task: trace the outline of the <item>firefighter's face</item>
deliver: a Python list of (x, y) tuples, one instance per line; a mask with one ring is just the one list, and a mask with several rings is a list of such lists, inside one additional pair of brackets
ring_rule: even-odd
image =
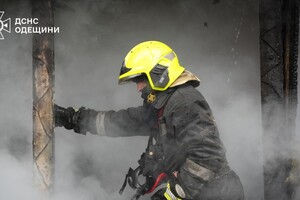
[(141, 90), (144, 89), (147, 85), (147, 81), (145, 80), (141, 80), (143, 81), (140, 81), (136, 83), (137, 87), (137, 91), (139, 92), (143, 91)]

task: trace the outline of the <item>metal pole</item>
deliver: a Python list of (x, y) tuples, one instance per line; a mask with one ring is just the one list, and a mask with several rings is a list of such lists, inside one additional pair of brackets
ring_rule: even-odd
[[(33, 34), (33, 45), (32, 49), (33, 57), (33, 150), (34, 172), (34, 183), (41, 191), (49, 192), (53, 186), (54, 182), (54, 125), (53, 112), (54, 66), (54, 34), (52, 33)], [(38, 19), (38, 27), (54, 27), (53, 12), (53, 4), (52, 0), (32, 0), (32, 17)]]

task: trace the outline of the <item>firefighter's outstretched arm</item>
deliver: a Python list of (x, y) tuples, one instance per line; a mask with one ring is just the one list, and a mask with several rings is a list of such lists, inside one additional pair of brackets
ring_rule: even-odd
[(88, 132), (95, 135), (113, 137), (136, 136), (138, 135), (143, 136), (148, 136), (150, 130), (145, 121), (148, 121), (148, 118), (143, 117), (145, 112), (147, 112), (143, 106), (132, 108), (123, 109), (118, 111), (98, 111), (82, 107), (77, 110), (71, 107), (64, 108), (55, 104), (54, 106), (55, 124), (56, 127), (64, 127), (69, 130), (73, 130), (77, 133), (85, 135)]

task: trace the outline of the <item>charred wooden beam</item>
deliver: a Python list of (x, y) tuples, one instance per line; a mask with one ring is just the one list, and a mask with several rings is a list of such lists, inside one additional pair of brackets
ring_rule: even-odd
[[(51, 190), (54, 182), (54, 130), (53, 107), (54, 69), (54, 34), (52, 33), (33, 34), (33, 44), (32, 48), (33, 58), (33, 150), (34, 172), (34, 180), (35, 184), (38, 188), (47, 192)], [(53, 10), (53, 4), (52, 0), (32, 0), (32, 18), (38, 18), (38, 27), (54, 27)]]
[(262, 112), (263, 132), (264, 154), (264, 187), (266, 200), (289, 200), (293, 198), (294, 190), (294, 185), (288, 179), (291, 173), (294, 147), (295, 125), (297, 102), (297, 57), (298, 53), (297, 49), (298, 45), (298, 5), (296, 0), (260, 0), (259, 16), (260, 26), (260, 41), (261, 63), (261, 92)]

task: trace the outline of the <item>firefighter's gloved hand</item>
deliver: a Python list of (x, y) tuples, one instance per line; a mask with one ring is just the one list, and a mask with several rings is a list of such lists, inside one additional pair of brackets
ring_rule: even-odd
[(69, 130), (73, 129), (75, 125), (74, 126), (73, 119), (73, 118), (75, 114), (75, 109), (71, 107), (66, 108), (62, 107), (59, 106), (55, 104), (54, 107), (55, 125), (55, 127), (62, 127), (62, 126)]
[(97, 113), (96, 111), (91, 109), (87, 109), (83, 107), (76, 111), (75, 109), (71, 107), (65, 108), (59, 106), (55, 104), (54, 107), (55, 122), (55, 126), (62, 126), (69, 130), (73, 129), (75, 133), (83, 134), (85, 135), (90, 129), (91, 125), (91, 121), (96, 117)]

